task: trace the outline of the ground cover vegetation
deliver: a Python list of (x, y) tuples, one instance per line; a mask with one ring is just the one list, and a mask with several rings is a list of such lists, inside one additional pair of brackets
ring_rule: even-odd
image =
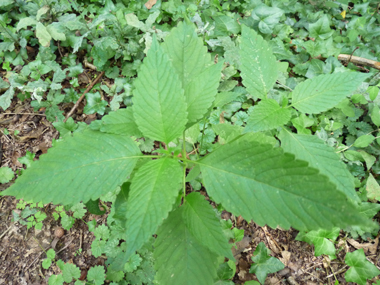
[[(116, 284), (232, 284), (237, 269), (231, 249), (243, 234), (219, 216), (223, 210), (262, 226), (299, 229), (297, 239), (314, 245), (316, 256), (325, 255), (330, 260), (337, 259), (337, 249), (334, 243), (342, 231), (347, 237), (365, 240), (375, 238), (379, 229), (376, 217), (380, 208), (379, 164), (380, 136), (379, 56), (380, 50), (379, 4), (375, 1), (104, 1), (53, 1), (29, 2), (9, 0), (1, 3), (0, 30), (2, 39), (0, 50), (3, 77), (0, 81), (0, 106), (5, 113), (14, 99), (29, 102), (36, 110), (43, 110), (60, 134), (50, 150), (35, 161), (32, 152), (19, 159), (27, 168), (16, 172), (8, 167), (0, 167), (0, 183), (6, 183), (18, 176), (14, 184), (0, 194), (23, 199), (16, 206), (23, 211), (14, 213), (14, 221), (31, 228), (42, 229), (45, 217), (43, 206), (49, 203), (59, 204), (53, 215), (67, 231), (88, 211), (101, 216), (100, 204), (110, 211), (106, 224), (97, 225), (95, 221), (85, 222), (95, 236), (91, 249), (93, 256), (107, 256), (107, 266), (93, 266), (84, 281), (77, 265), (57, 260), (54, 248), (47, 250), (41, 267), (48, 269), (54, 261), (63, 273), (49, 276), (49, 284), (76, 283), (102, 284), (106, 281)], [(379, 265), (368, 260), (363, 249), (345, 253), (345, 281), (363, 284), (379, 275)], [(259, 243), (252, 256), (251, 271), (263, 285), (267, 275), (283, 269), (285, 264), (271, 255), (264, 243)], [(77, 122), (70, 116), (83, 98), (87, 99), (82, 112), (99, 116), (89, 124)], [(79, 86), (85, 67), (100, 72), (86, 91)], [(17, 137), (20, 133), (2, 128), (3, 135)], [(70, 113), (64, 110), (75, 103)]]

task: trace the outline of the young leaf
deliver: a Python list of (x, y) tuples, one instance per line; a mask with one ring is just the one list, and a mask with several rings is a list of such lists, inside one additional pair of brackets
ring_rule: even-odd
[(187, 227), (200, 244), (202, 244), (218, 255), (227, 257), (230, 259), (234, 260), (230, 246), (221, 229), (219, 220), (211, 206), (204, 198), (201, 194), (194, 192), (186, 196), (186, 203), (183, 210), (183, 217)]
[[(176, 28), (172, 29), (171, 34), (164, 40), (163, 49), (172, 61), (173, 66), (180, 78), (186, 99), (188, 115), (188, 124), (193, 123), (202, 118), (211, 105), (215, 98), (221, 74), (222, 64), (212, 65), (211, 57), (203, 43), (203, 40), (197, 36), (195, 29), (194, 24), (180, 22)], [(206, 69), (209, 64), (210, 66)]]
[(373, 135), (369, 134), (367, 135), (363, 135), (357, 138), (354, 143), (353, 146), (360, 148), (364, 148), (368, 146), (375, 140), (375, 137)]
[(356, 89), (369, 75), (365, 73), (349, 72), (345, 72), (343, 73), (338, 73), (321, 75), (305, 81), (297, 85), (292, 94), (292, 106), (301, 112), (311, 114), (317, 114), (332, 108), (339, 104), (342, 100)]
[(152, 45), (148, 52), (143, 64), (141, 65), (138, 77), (135, 81), (135, 87), (133, 101), (133, 114), (139, 129), (146, 136), (152, 139), (168, 143), (181, 135), (185, 128), (187, 120), (186, 105), (180, 81), (168, 57), (163, 51), (154, 36)]
[(125, 259), (127, 260), (135, 251), (140, 249), (148, 239), (152, 236), (171, 210), (177, 196), (182, 176), (182, 168), (178, 162), (174, 159), (168, 158), (161, 158), (163, 159), (153, 160), (139, 168), (132, 180), (131, 188), (128, 199), (128, 207), (126, 213), (127, 222), (126, 227), (127, 247)]
[(281, 141), (281, 146), (284, 150), (286, 152), (293, 154), (298, 159), (303, 160), (309, 163), (309, 166), (319, 170), (321, 174), (326, 175), (337, 187), (337, 189), (346, 194), (351, 200), (360, 202), (355, 190), (353, 177), (339, 157), (334, 151), (334, 149), (328, 146), (316, 136), (299, 134), (295, 134), (284, 129), (279, 133), (279, 138)]
[(339, 234), (340, 230), (339, 228), (335, 228), (330, 231), (321, 229), (308, 232), (309, 233), (300, 232), (297, 236), (295, 240), (304, 241), (310, 244), (314, 244), (315, 248), (315, 256), (319, 256), (323, 254), (329, 255), (330, 259), (336, 259), (336, 254), (335, 256), (336, 251), (335, 246), (329, 239), (335, 241)]
[(246, 129), (245, 127), (244, 132), (254, 132), (265, 131), (270, 130), (274, 128), (279, 127), (285, 124), (289, 121), (291, 117), (291, 113), (290, 109), (285, 108), (281, 108), (277, 102), (273, 99), (264, 99), (257, 104), (253, 109), (253, 111), (248, 119)]
[(120, 109), (107, 115), (102, 118), (102, 124), (99, 131), (107, 133), (126, 135), (139, 137), (143, 137), (141, 133), (137, 126), (133, 116), (133, 109), (134, 108), (130, 107), (126, 109)]
[(361, 215), (352, 203), (347, 202), (346, 195), (337, 190), (335, 185), (330, 182), (326, 176), (319, 174), (317, 170), (310, 168), (306, 162), (295, 159), (293, 155), (283, 153), (280, 148), (273, 148), (269, 145), (262, 145), (252, 140), (250, 135), (245, 135), (240, 138), (222, 146), (198, 162), (201, 168), (204, 185), (210, 195), (216, 203), (222, 203), (226, 210), (231, 212), (235, 215), (241, 215), (247, 220), (252, 220), (261, 225), (267, 224), (272, 227), (279, 225), (283, 228), (288, 228), (292, 226), (300, 230), (309, 230), (323, 228), (327, 229), (338, 226), (365, 224), (369, 228), (373, 223)]
[(14, 174), (11, 168), (7, 167), (1, 167), (0, 170), (0, 183), (2, 184), (7, 183), (14, 178)]
[(217, 264), (217, 256), (197, 241), (197, 240), (191, 233), (187, 227), (183, 215), (183, 206), (170, 213), (168, 218), (164, 222), (158, 230), (154, 253), (155, 262), (155, 269), (157, 270), (156, 279), (160, 284), (213, 284), (214, 277), (216, 276)]
[(1, 195), (11, 195), (28, 200), (41, 201), (45, 203), (75, 204), (81, 201), (86, 202), (90, 199), (95, 199), (122, 184), (133, 170), (138, 158), (141, 154), (138, 148), (130, 137), (103, 133), (86, 129), (82, 132), (74, 133), (74, 137), (67, 137), (64, 142), (59, 143), (46, 154), (41, 156), (41, 158), (33, 163), (33, 167), (27, 169), (24, 172), (11, 187), (1, 193)]
[(351, 267), (345, 274), (345, 278), (347, 282), (354, 282), (361, 285), (366, 285), (366, 281), (380, 274), (380, 270), (376, 268), (377, 267), (365, 259), (364, 249), (360, 249), (353, 252), (347, 252), (345, 259), (345, 263)]
[(261, 284), (264, 284), (266, 278), (269, 273), (274, 273), (280, 270), (284, 269), (284, 265), (281, 261), (276, 258), (269, 256), (268, 251), (269, 251), (265, 246), (264, 242), (260, 242), (257, 247), (254, 253), (254, 256), (252, 256), (252, 260), (254, 263), (251, 268), (249, 272), (252, 273), (256, 274), (256, 275), (259, 280)]
[(108, 103), (106, 100), (102, 100), (101, 96), (99, 92), (94, 92), (96, 93), (87, 93), (86, 96), (87, 103), (85, 107), (84, 108), (84, 113), (89, 114), (100, 113), (98, 114), (103, 115), (105, 111), (105, 107), (109, 104)]
[(105, 271), (103, 266), (95, 266), (89, 269), (87, 277), (88, 281), (93, 281), (95, 285), (100, 285), (104, 284), (105, 278)]
[(63, 281), (67, 282), (67, 283), (71, 282), (73, 278), (74, 278), (78, 279), (80, 276), (80, 269), (74, 264), (69, 263), (65, 263), (61, 260), (58, 260), (57, 263), (62, 272)]
[(273, 86), (276, 81), (278, 74), (277, 61), (271, 49), (265, 40), (253, 30), (243, 25), (242, 28), (242, 37), (240, 51), (240, 59), (241, 63), (240, 68), (244, 86), (246, 86), (249, 93), (254, 96), (261, 98), (261, 99), (266, 98), (268, 92)]

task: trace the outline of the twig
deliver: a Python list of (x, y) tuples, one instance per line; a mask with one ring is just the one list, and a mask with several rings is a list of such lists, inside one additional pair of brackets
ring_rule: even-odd
[(87, 88), (83, 93), (81, 97), (80, 97), (72, 108), (66, 116), (66, 117), (64, 121), (65, 123), (68, 119), (73, 113), (77, 108), (85, 96), (85, 94), (89, 92), (97, 82), (101, 79), (105, 72), (106, 71), (102, 71), (97, 78), (93, 80), (93, 81)]
[(65, 249), (73, 242), (74, 238), (70, 240), (63, 248), (56, 252), (56, 254), (57, 254), (64, 250)]
[(325, 277), (327, 278), (324, 279), (327, 279), (334, 276), (334, 278), (336, 274), (339, 274), (344, 272), (348, 266), (349, 265), (345, 265), (345, 266), (336, 272)]
[(0, 239), (8, 232), (12, 229), (12, 226), (10, 226), (7, 230), (6, 229), (0, 237)]
[[(338, 56), (338, 60), (348, 62), (352, 62), (352, 63), (364, 66), (366, 66), (374, 68), (380, 70), (380, 62), (356, 56), (352, 56), (348, 54), (341, 54)], [(317, 56), (316, 59), (319, 59), (324, 60), (325, 58), (321, 56)]]
[(3, 113), (3, 115), (9, 115), (7, 114), (12, 115), (25, 115), (23, 114), (30, 115), (45, 116), (46, 116), (45, 114), (33, 113)]

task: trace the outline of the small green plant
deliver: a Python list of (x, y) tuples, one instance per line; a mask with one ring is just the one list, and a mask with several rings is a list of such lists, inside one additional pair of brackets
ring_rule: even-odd
[[(39, 201), (73, 205), (80, 202), (95, 201), (101, 196), (122, 186), (113, 206), (119, 229), (113, 238), (106, 227), (100, 226), (94, 230), (97, 240), (91, 249), (99, 255), (104, 249), (113, 249), (118, 246), (117, 251), (109, 251), (109, 271), (117, 274), (135, 259), (138, 251), (156, 234), (153, 252), (157, 282), (164, 284), (212, 284), (217, 276), (218, 260), (221, 255), (235, 261), (228, 240), (223, 233), (223, 228), (213, 208), (198, 191), (187, 192), (187, 183), (201, 176), (201, 183), (213, 201), (236, 216), (264, 225), (307, 231), (337, 227), (358, 226), (369, 231), (378, 226), (358, 210), (359, 199), (355, 191), (353, 178), (332, 148), (313, 134), (294, 133), (291, 119), (308, 114), (319, 114), (336, 106), (355, 90), (369, 75), (355, 72), (340, 72), (318, 76), (298, 84), (288, 96), (275, 96), (270, 92), (285, 64), (276, 60), (267, 42), (249, 27), (236, 25), (236, 29), (242, 29), (240, 49), (240, 70), (245, 90), (256, 101), (247, 119), (239, 118), (246, 126), (222, 124), (218, 130), (224, 139), (219, 142), (208, 141), (209, 146), (205, 149), (202, 144), (207, 133), (199, 129), (198, 123), (204, 120), (213, 109), (232, 101), (231, 94), (217, 93), (223, 64), (214, 62), (191, 23), (179, 23), (160, 46), (155, 36), (134, 83), (133, 106), (113, 112), (87, 127), (82, 127), (67, 135), (29, 168), (1, 195), (13, 195)], [(161, 144), (152, 154), (144, 155), (131, 136), (148, 138)], [(102, 280), (103, 272), (97, 271), (88, 276), (88, 280)], [(266, 273), (260, 270), (260, 281), (264, 280)], [(118, 247), (120, 239), (126, 240)]]
[(54, 249), (50, 249), (46, 252), (47, 258), (42, 261), (42, 266), (45, 270), (46, 269), (50, 268), (51, 265), (54, 260), (56, 255)]
[(20, 214), (16, 213), (18, 212), (13, 211), (13, 218), (14, 222), (18, 222), (23, 225), (27, 225), (27, 229), (34, 227), (38, 230), (41, 230), (43, 226), (43, 222), (47, 216), (44, 212), (38, 210), (38, 208), (42, 208), (43, 207), (43, 203), (42, 202), (36, 203), (30, 202), (32, 201), (27, 202), (23, 200), (21, 200), (17, 203), (16, 208), (22, 210)]
[(250, 273), (255, 273), (261, 284), (264, 284), (266, 278), (269, 273), (274, 273), (283, 269), (284, 269), (284, 264), (279, 260), (275, 258), (270, 256), (270, 250), (266, 248), (265, 244), (262, 242), (260, 242), (257, 247), (252, 257), (252, 261), (255, 263), (251, 266)]

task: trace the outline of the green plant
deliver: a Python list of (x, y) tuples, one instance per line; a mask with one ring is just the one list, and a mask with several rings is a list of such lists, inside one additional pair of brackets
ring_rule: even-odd
[(264, 243), (260, 242), (257, 247), (252, 257), (252, 261), (255, 263), (251, 266), (250, 273), (255, 273), (261, 284), (264, 284), (266, 278), (269, 273), (274, 273), (283, 269), (284, 269), (284, 264), (279, 260), (275, 258), (270, 256), (270, 250), (266, 248)]
[[(187, 143), (187, 135), (215, 106), (215, 102), (230, 102), (223, 93), (217, 94), (223, 63), (214, 64), (192, 24), (179, 22), (161, 46), (155, 37), (134, 83), (133, 106), (112, 113), (86, 127), (67, 135), (28, 169), (1, 195), (13, 195), (37, 201), (60, 203), (65, 205), (94, 200), (122, 185), (115, 202), (115, 214), (121, 222), (119, 234), (126, 240), (123, 248), (111, 261), (109, 271), (121, 271), (129, 260), (156, 233), (154, 251), (156, 280), (164, 284), (212, 284), (217, 273), (219, 255), (234, 260), (228, 241), (223, 234), (219, 220), (212, 207), (198, 191), (187, 194), (186, 179), (188, 169), (191, 180), (201, 175), (201, 181), (209, 196), (228, 211), (262, 225), (290, 227), (305, 231), (350, 226), (358, 226), (369, 231), (378, 226), (359, 212), (357, 204), (361, 202), (355, 191), (353, 178), (332, 148), (312, 134), (296, 134), (292, 132), (290, 120), (303, 114), (319, 114), (336, 106), (358, 87), (369, 75), (355, 72), (337, 72), (330, 75), (321, 75), (298, 84), (288, 96), (273, 97), (270, 92), (284, 64), (277, 62), (267, 42), (251, 29), (243, 26), (240, 49), (240, 69), (246, 91), (256, 100), (244, 129), (237, 125), (223, 125), (224, 140), (213, 144), (213, 152), (208, 154), (202, 145), (206, 132), (196, 134), (198, 147), (205, 156), (200, 158), (195, 149), (188, 151), (194, 143)], [(150, 138), (162, 144), (150, 155), (143, 155), (130, 136)], [(104, 245), (110, 233), (102, 229), (97, 244)], [(281, 140), (281, 148), (277, 140), (274, 136)]]
[(345, 263), (350, 266), (350, 267), (345, 274), (345, 278), (347, 282), (354, 282), (361, 285), (365, 285), (367, 283), (367, 279), (370, 279), (380, 274), (380, 270), (373, 264), (366, 259), (363, 248), (352, 252), (347, 253), (345, 259)]
[(48, 269), (51, 265), (54, 260), (56, 255), (55, 256), (55, 252), (54, 249), (50, 249), (46, 252), (47, 258), (42, 261), (42, 266), (44, 269)]

